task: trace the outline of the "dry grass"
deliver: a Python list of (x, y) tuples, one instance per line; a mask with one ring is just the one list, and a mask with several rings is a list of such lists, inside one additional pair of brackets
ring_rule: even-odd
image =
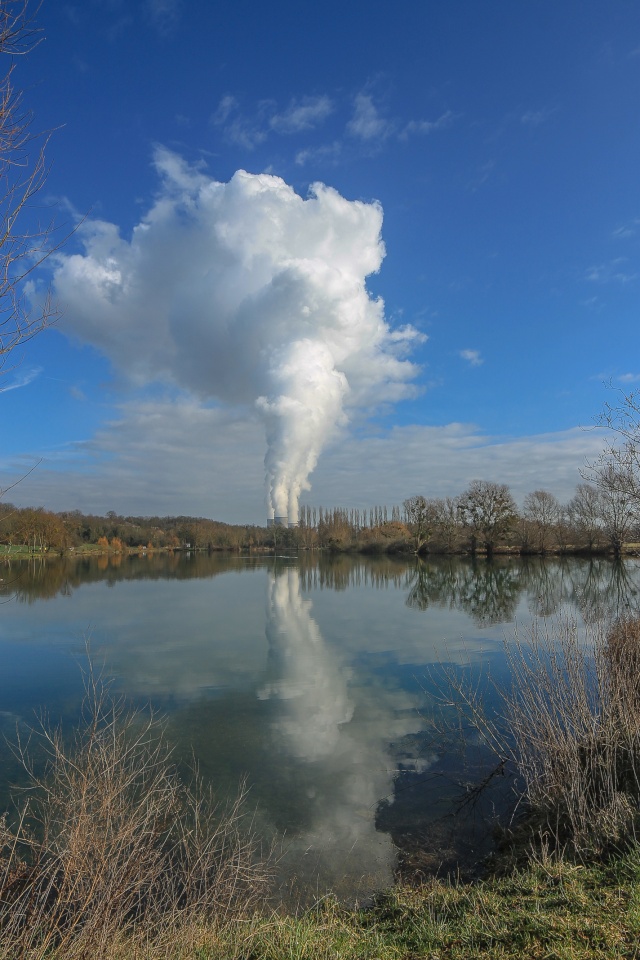
[(515, 741), (518, 769), (526, 784), (527, 800), (556, 845), (566, 845), (579, 854), (594, 856), (636, 840), (640, 789), (640, 620), (621, 620), (604, 633), (592, 631), (585, 644), (581, 639), (575, 622), (564, 622), (553, 637), (533, 633), (526, 647), (517, 643), (510, 656), (513, 686), (507, 700), (509, 726)]
[[(267, 877), (248, 824), (243, 793), (222, 809), (199, 783), (190, 789), (176, 776), (168, 749), (153, 718), (126, 711), (91, 674), (87, 679), (86, 721), (69, 747), (58, 732), (44, 727), (38, 732), (50, 759), (45, 777), (33, 777), (33, 789), (13, 825), (4, 817), (0, 824), (0, 958), (94, 958), (146, 956), (153, 944), (153, 955), (176, 955), (177, 943), (195, 944), (204, 925), (210, 929), (249, 914), (264, 895)], [(28, 766), (28, 757), (22, 749), (21, 757)]]
[(517, 635), (505, 648), (512, 681), (508, 689), (499, 689), (502, 705), (499, 718), (488, 718), (484, 703), (485, 688), (466, 685), (451, 671), (446, 674), (447, 685), (454, 688), (452, 701), (502, 759), (514, 766), (526, 816), (525, 835), (533, 830), (546, 848), (564, 850), (583, 859), (622, 849), (636, 841), (640, 818), (640, 619), (621, 619), (605, 631), (589, 625), (585, 637), (574, 621), (567, 619), (549, 624), (534, 625), (525, 639)]

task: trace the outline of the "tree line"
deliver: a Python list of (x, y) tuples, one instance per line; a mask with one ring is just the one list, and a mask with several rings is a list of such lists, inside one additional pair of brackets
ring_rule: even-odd
[(421, 494), (411, 495), (400, 505), (366, 508), (330, 508), (303, 506), (298, 527), (294, 529), (229, 524), (205, 518), (121, 516), (110, 510), (104, 517), (74, 511), (55, 513), (40, 507), (19, 508), (7, 503), (0, 503), (0, 542), (9, 554), (16, 546), (35, 554), (74, 552), (88, 544), (113, 553), (158, 549), (181, 550), (232, 550), (236, 551), (306, 549), (360, 550), (368, 552), (457, 553), (463, 552), (492, 554), (497, 551), (528, 553), (611, 552), (619, 557), (626, 545), (640, 542), (640, 513), (637, 500), (615, 485), (580, 482), (568, 503), (562, 504), (551, 492), (540, 489), (527, 494), (520, 510), (506, 484), (476, 479), (460, 495), (434, 499)]
[(640, 542), (640, 514), (637, 501), (615, 486), (585, 482), (578, 485), (570, 502), (563, 504), (549, 491), (539, 489), (527, 494), (519, 510), (507, 484), (475, 479), (464, 492), (454, 497), (432, 498), (419, 494), (406, 498), (401, 507), (381, 508), (365, 511), (339, 509), (311, 511), (302, 510), (299, 535), (302, 545), (309, 547), (380, 549), (391, 549), (410, 549), (417, 554), (430, 553), (482, 552), (491, 555), (498, 549), (524, 553), (611, 552), (619, 557), (626, 544)]
[(257, 527), (232, 525), (213, 520), (186, 516), (168, 517), (119, 516), (113, 510), (102, 516), (75, 511), (55, 513), (40, 507), (18, 508), (9, 503), (0, 503), (0, 542), (7, 551), (14, 547), (27, 548), (31, 553), (72, 552), (89, 545), (97, 546), (106, 551), (119, 552), (161, 549), (221, 549), (240, 550), (266, 545), (265, 530)]

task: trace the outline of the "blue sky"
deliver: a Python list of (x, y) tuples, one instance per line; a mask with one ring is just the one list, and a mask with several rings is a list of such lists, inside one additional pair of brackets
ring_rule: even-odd
[[(61, 315), (56, 327), (23, 347), (19, 366), (4, 376), (0, 483), (6, 487), (40, 459), (39, 467), (6, 496), (16, 503), (99, 512), (197, 514), (238, 522), (263, 522), (265, 431), (271, 430), (289, 388), (269, 382), (250, 392), (262, 371), (242, 370), (239, 346), (197, 333), (219, 307), (223, 253), (211, 264), (219, 285), (198, 299), (194, 291), (207, 271), (209, 251), (195, 240), (206, 227), (207, 208), (192, 192), (231, 182), (237, 170), (284, 181), (248, 179), (240, 193), (224, 188), (244, 264), (258, 214), (248, 198), (256, 182), (266, 186), (273, 213), (293, 209), (287, 189), (304, 199), (298, 231), (324, 230), (306, 260), (333, 243), (329, 267), (340, 271), (341, 241), (349, 264), (359, 249), (375, 248), (375, 210), (383, 213), (377, 270), (366, 278), (368, 325), (344, 363), (332, 354), (332, 373), (347, 379), (318, 431), (306, 503), (357, 506), (397, 502), (419, 491), (430, 496), (459, 493), (474, 477), (509, 483), (517, 497), (542, 486), (566, 500), (580, 479), (579, 469), (602, 445), (602, 436), (588, 428), (614, 388), (632, 390), (640, 383), (638, 296), (640, 288), (640, 9), (634, 2), (408, 2), (391, 4), (214, 4), (198, 0), (85, 0), (82, 4), (47, 1), (38, 16), (45, 40), (16, 66), (15, 79), (34, 115), (34, 130), (51, 130), (49, 178), (33, 217), (50, 205), (61, 235), (83, 215), (83, 224), (34, 280), (31, 297), (52, 282)], [(114, 262), (139, 290), (135, 300), (120, 299), (113, 312), (99, 313), (87, 273)], [(308, 239), (285, 222), (283, 251), (268, 275), (269, 290)], [(169, 297), (182, 334), (160, 351), (161, 332), (155, 318)], [(347, 202), (340, 207), (308, 201), (311, 184), (322, 182)], [(154, 227), (170, 203), (178, 204), (160, 233)], [(253, 283), (253, 272), (237, 275), (237, 289)], [(413, 331), (399, 346), (392, 331)], [(356, 209), (365, 219), (347, 227)]]

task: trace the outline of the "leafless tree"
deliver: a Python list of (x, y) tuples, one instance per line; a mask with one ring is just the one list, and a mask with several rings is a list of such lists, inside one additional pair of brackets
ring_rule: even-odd
[(636, 500), (632, 492), (625, 484), (620, 482), (620, 476), (614, 464), (610, 463), (599, 467), (598, 479), (600, 498), (600, 509), (603, 531), (615, 555), (620, 556), (625, 542), (628, 540), (637, 518), (640, 501)]
[(553, 494), (544, 490), (537, 490), (526, 495), (524, 502), (524, 516), (533, 527), (536, 543), (536, 548), (544, 554), (548, 549), (561, 513), (561, 507), (559, 502)]
[(0, 369), (4, 366), (10, 354), (18, 347), (43, 329), (56, 314), (48, 296), (37, 310), (30, 311), (25, 303), (23, 281), (51, 253), (53, 229), (51, 222), (41, 223), (35, 218), (31, 226), (26, 222), (32, 215), (31, 202), (44, 186), (48, 171), (44, 154), (49, 134), (33, 134), (31, 114), (23, 107), (22, 93), (14, 87), (13, 77), (17, 58), (29, 52), (39, 42), (40, 32), (33, 21), (40, 5), (31, 10), (28, 0), (0, 0), (0, 51), (10, 62), (0, 81)]
[(437, 537), (448, 552), (453, 552), (460, 534), (460, 525), (458, 509), (458, 498), (448, 496), (444, 498), (437, 498), (433, 501), (435, 509), (437, 524)]
[(640, 514), (640, 391), (633, 391), (626, 394), (620, 390), (619, 395), (620, 399), (617, 404), (607, 402), (597, 421), (598, 425), (606, 429), (608, 437), (602, 454), (594, 463), (588, 463), (583, 474), (584, 478), (609, 491), (615, 487), (616, 492), (635, 504), (636, 511)]
[(436, 501), (432, 499), (428, 499), (421, 495), (417, 495), (403, 501), (405, 520), (407, 526), (413, 534), (416, 555), (422, 550), (433, 536), (438, 522), (438, 509)]
[(460, 498), (458, 508), (461, 518), (470, 528), (472, 551), (480, 544), (486, 549), (488, 555), (492, 554), (496, 545), (511, 531), (517, 519), (517, 507), (507, 485), (488, 481), (474, 480)]
[(578, 485), (574, 496), (569, 503), (567, 509), (570, 522), (578, 535), (590, 551), (593, 549), (602, 535), (602, 523), (600, 497), (599, 489), (591, 483), (584, 483)]

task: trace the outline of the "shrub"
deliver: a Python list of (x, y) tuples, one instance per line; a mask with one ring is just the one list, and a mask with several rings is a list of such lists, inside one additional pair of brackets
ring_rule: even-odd
[(511, 678), (509, 687), (498, 689), (502, 703), (498, 718), (489, 717), (485, 708), (483, 688), (463, 683), (452, 671), (447, 673), (447, 683), (453, 687), (456, 706), (505, 762), (510, 761), (515, 768), (522, 817), (529, 840), (533, 831), (551, 848), (569, 851), (580, 858), (596, 857), (613, 850), (621, 850), (635, 841), (640, 820), (640, 619), (619, 619), (606, 631), (589, 624), (582, 633), (575, 622), (566, 618), (550, 628), (534, 625), (525, 639), (517, 635), (505, 649)]
[(257, 858), (255, 841), (244, 829), (246, 821), (243, 793), (223, 809), (217, 806), (211, 794), (199, 784), (190, 789), (176, 777), (169, 752), (153, 718), (129, 711), (99, 683), (89, 676), (86, 705), (89, 714), (70, 747), (66, 745), (59, 731), (39, 731), (49, 757), (48, 771), (43, 778), (33, 776), (34, 794), (11, 827), (5, 815), (0, 824), (0, 958), (36, 958), (54, 953), (57, 960), (69, 957), (103, 958), (117, 954), (116, 945), (126, 939), (126, 956), (133, 956), (137, 946), (179, 935), (205, 921), (218, 923), (251, 909), (264, 889), (267, 872)]

